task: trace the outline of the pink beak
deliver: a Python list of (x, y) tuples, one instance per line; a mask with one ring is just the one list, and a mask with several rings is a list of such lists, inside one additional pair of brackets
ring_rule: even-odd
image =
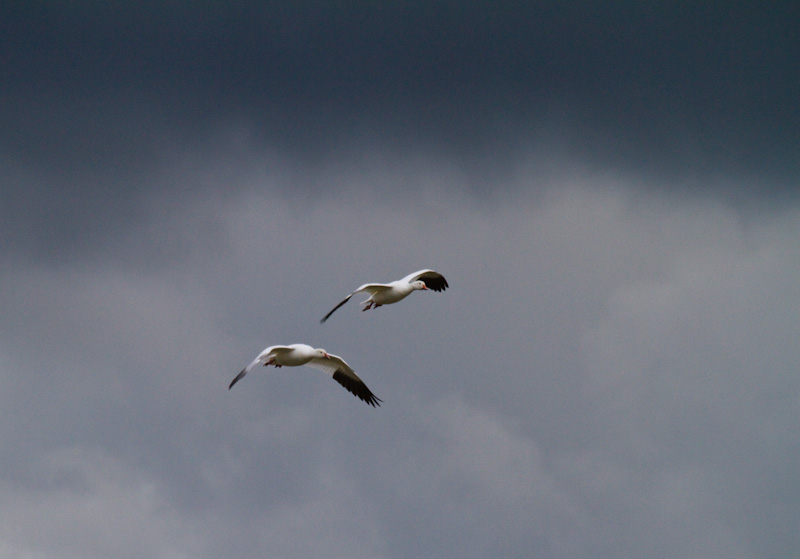
[(325, 353), (324, 354), (324, 358), (329, 359), (330, 359), (330, 358), (329, 354)]

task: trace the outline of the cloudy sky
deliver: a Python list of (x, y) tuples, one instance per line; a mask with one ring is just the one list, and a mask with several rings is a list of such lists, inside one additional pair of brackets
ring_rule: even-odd
[[(800, 89), (797, 3), (775, 2), (767, 9), (730, 8), (729, 3), (527, 2), (234, 3), (138, 2), (135, 7), (7, 2), (0, 7), (0, 445), (0, 559), (281, 557), (376, 558), (786, 558), (800, 550), (800, 186)], [(343, 356), (384, 403), (373, 409), (312, 368), (258, 370), (228, 391), (228, 383), (264, 346), (305, 342)], [(422, 267), (438, 269), (451, 283), (446, 293), (415, 293), (402, 303), (361, 314), (354, 300), (321, 325), (318, 319), (360, 283), (394, 280)]]

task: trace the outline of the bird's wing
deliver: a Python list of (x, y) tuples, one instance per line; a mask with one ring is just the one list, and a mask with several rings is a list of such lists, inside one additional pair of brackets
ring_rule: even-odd
[(338, 309), (348, 301), (351, 297), (357, 293), (366, 291), (372, 294), (389, 288), (390, 286), (383, 284), (372, 283), (370, 284), (364, 284), (350, 294), (333, 308), (330, 312), (323, 317), (320, 322), (323, 323)]
[(401, 280), (406, 283), (410, 283), (419, 280), (423, 281), (429, 289), (438, 292), (444, 291), (449, 285), (444, 276), (433, 270), (425, 269), (410, 274)]
[(374, 395), (366, 385), (356, 374), (353, 370), (341, 357), (329, 353), (329, 358), (313, 358), (307, 365), (321, 370), (330, 376), (337, 382), (354, 395), (374, 407), (380, 405), (381, 400)]
[[(275, 345), (277, 346), (271, 346), (262, 351), (258, 358), (265, 360), (271, 355), (273, 356), (277, 354), (292, 351), (296, 348), (292, 346)], [(292, 344), (295, 346), (300, 344)]]
[(229, 385), (229, 390), (240, 380), (246, 375), (251, 368), (252, 366), (252, 362), (251, 365), (243, 369), (232, 381)]
[(255, 367), (266, 362), (270, 356), (279, 353), (292, 350), (293, 348), (286, 346), (270, 346), (261, 352), (258, 357), (254, 360), (237, 375), (229, 385), (229, 390), (240, 380)]
[(340, 302), (330, 311), (322, 318), (320, 322), (323, 323), (338, 309), (348, 301), (352, 296), (355, 292), (354, 292), (350, 294)]

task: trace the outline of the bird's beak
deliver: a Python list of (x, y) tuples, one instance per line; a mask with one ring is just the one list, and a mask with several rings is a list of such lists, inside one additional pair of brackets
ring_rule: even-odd
[(426, 285), (425, 285), (424, 284), (422, 289), (425, 290), (429, 290)]
[(324, 358), (329, 359), (330, 359), (330, 355), (328, 353), (324, 353)]

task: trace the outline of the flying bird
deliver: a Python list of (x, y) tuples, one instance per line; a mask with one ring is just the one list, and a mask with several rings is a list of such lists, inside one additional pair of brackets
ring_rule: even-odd
[(237, 375), (229, 385), (229, 390), (240, 380), (255, 367), (259, 365), (267, 366), (272, 365), (278, 368), (284, 366), (297, 366), (306, 365), (323, 371), (354, 395), (374, 407), (380, 405), (381, 400), (375, 396), (347, 363), (339, 356), (327, 353), (324, 349), (311, 347), (305, 344), (293, 344), (286, 346), (277, 345), (268, 347), (254, 360)]
[(387, 284), (373, 283), (364, 284), (350, 294), (333, 308), (320, 322), (324, 323), (335, 311), (343, 305), (355, 294), (361, 292), (368, 292), (371, 296), (360, 304), (364, 305), (363, 311), (379, 307), (385, 304), (391, 304), (400, 301), (416, 290), (432, 290), (438, 292), (444, 291), (449, 286), (446, 279), (440, 274), (433, 270), (425, 269), (413, 273), (399, 280)]

